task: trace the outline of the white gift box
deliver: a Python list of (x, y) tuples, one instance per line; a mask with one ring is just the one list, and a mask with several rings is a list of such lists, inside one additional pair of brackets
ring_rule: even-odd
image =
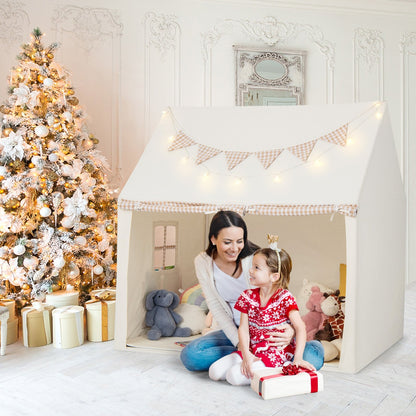
[(52, 305), (56, 308), (73, 305), (78, 306), (79, 292), (76, 291), (60, 290), (46, 295), (45, 304)]
[(254, 371), (254, 375), (251, 384), (251, 388), (259, 394), (264, 400), (295, 395), (322, 391), (324, 386), (322, 374), (317, 371), (311, 372), (301, 371), (295, 375), (283, 375), (281, 366), (278, 368), (265, 368)]
[(65, 307), (57, 308), (52, 311), (53, 323), (53, 345), (57, 348), (73, 348), (82, 345), (84, 341), (84, 308), (80, 306), (67, 306)]

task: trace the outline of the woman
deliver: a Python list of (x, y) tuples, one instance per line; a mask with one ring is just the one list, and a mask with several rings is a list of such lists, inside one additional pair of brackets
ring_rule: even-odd
[[(195, 259), (195, 270), (209, 309), (221, 330), (211, 332), (193, 341), (182, 350), (181, 359), (185, 367), (191, 371), (208, 370), (211, 364), (224, 356), (236, 351), (238, 347), (238, 330), (240, 313), (234, 309), (234, 305), (241, 293), (250, 287), (249, 280), (249, 270), (251, 266), (253, 254), (259, 247), (248, 240), (247, 235), (247, 227), (242, 217), (233, 211), (219, 211), (212, 219), (209, 232), (208, 247), (205, 252), (201, 252)], [(303, 359), (313, 364), (317, 370), (323, 365), (323, 348), (319, 341), (311, 341), (306, 344)], [(280, 347), (284, 347), (289, 344), (294, 334), (292, 326), (286, 325), (284, 333), (275, 332), (269, 341), (269, 345)]]

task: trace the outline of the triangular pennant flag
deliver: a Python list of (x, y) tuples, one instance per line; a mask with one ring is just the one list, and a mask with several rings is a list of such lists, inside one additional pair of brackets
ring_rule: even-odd
[(206, 161), (215, 156), (221, 152), (221, 150), (203, 145), (200, 144), (198, 148), (198, 152), (196, 162), (194, 162), (198, 165)]
[(341, 127), (319, 138), (318, 140), (322, 140), (339, 145), (344, 146), (346, 145), (348, 129), (348, 124), (346, 124)]
[(168, 148), (168, 151), (171, 151), (183, 148), (188, 147), (195, 144), (195, 141), (193, 140), (181, 131), (180, 131), (175, 137), (172, 143)]
[(247, 158), (252, 153), (248, 152), (236, 152), (226, 151), (224, 152), (226, 157), (228, 170), (231, 170)]
[(317, 141), (317, 139), (315, 139), (315, 140), (297, 145), (295, 146), (289, 147), (286, 149), (304, 162), (308, 162), (307, 161)]
[(255, 152), (255, 153), (258, 159), (265, 169), (268, 169), (271, 164), (275, 161), (278, 156), (282, 153), (283, 149), (272, 149), (274, 150)]

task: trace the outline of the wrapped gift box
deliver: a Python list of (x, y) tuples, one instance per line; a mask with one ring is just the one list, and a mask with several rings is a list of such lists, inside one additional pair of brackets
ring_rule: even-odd
[(22, 314), (23, 342), (24, 346), (29, 347), (37, 347), (49, 344), (52, 342), (52, 311), (55, 306), (38, 303), (34, 304), (31, 306), (23, 308), (21, 312)]
[(9, 310), (9, 321), (11, 321), (15, 319), (16, 318), (15, 313), (15, 301), (11, 299), (0, 299), (0, 306), (3, 306), (8, 308)]
[(100, 297), (98, 298), (106, 299), (110, 298), (110, 299), (114, 300), (116, 296), (116, 288), (114, 287), (105, 287), (107, 288), (97, 289), (93, 290), (90, 292), (91, 298)]
[(105, 300), (97, 298), (86, 302), (87, 328), (88, 340), (95, 342), (106, 341), (114, 339), (115, 313), (115, 300)]
[(82, 345), (84, 341), (84, 308), (80, 306), (69, 306), (57, 308), (52, 310), (53, 326), (53, 345), (57, 348), (73, 348)]
[(252, 389), (258, 393), (263, 399), (270, 399), (288, 396), (321, 391), (323, 390), (323, 375), (317, 371), (313, 372), (300, 371), (297, 375), (286, 375), (282, 373), (282, 367), (278, 368), (265, 368), (254, 371), (254, 375), (251, 384)]
[[(8, 345), (16, 342), (18, 338), (18, 319), (19, 318), (15, 317), (11, 319), (9, 318), (7, 322), (7, 338), (6, 345)], [(1, 330), (1, 321), (0, 323), (0, 332)], [(1, 342), (0, 340), (0, 344), (1, 346)]]
[(74, 305), (74, 306), (78, 306), (79, 302), (78, 303), (79, 297), (79, 292), (71, 290), (59, 290), (46, 295), (45, 303), (53, 306), (57, 308)]

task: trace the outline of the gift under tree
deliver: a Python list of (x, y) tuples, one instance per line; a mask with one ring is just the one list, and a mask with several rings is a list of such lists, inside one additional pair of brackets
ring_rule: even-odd
[(45, 48), (41, 41), (42, 34), (39, 29), (34, 29), (31, 43), (23, 45), (18, 65), (12, 69), (10, 77), (8, 102), (0, 107), (2, 118), (0, 144), (0, 295), (13, 298), (22, 306), (34, 299), (43, 299), (46, 293), (63, 288), (70, 284), (80, 291), (81, 300), (87, 300), (90, 290), (115, 284), (116, 262), (116, 203), (108, 184), (107, 175), (109, 171), (105, 158), (96, 147), (98, 140), (86, 130), (85, 117), (69, 80), (69, 75), (54, 59), (55, 44)]

